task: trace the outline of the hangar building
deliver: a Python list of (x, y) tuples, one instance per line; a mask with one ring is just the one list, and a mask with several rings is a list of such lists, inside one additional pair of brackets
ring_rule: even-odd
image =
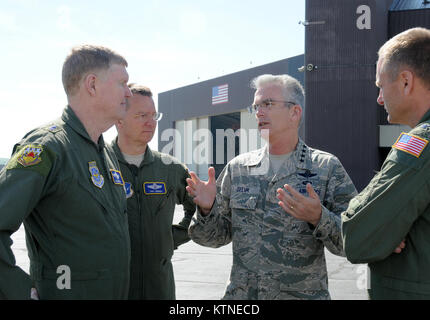
[(305, 117), (299, 134), (309, 146), (327, 151), (336, 155), (341, 161), (350, 175), (358, 190), (362, 189), (379, 169), (391, 146), (401, 131), (409, 131), (408, 127), (387, 124), (385, 110), (376, 103), (378, 92), (375, 82), (377, 51), (386, 40), (407, 29), (418, 26), (430, 28), (430, 0), (306, 0), (306, 20), (301, 22), (305, 30), (305, 54), (301, 55), (161, 93), (158, 97), (159, 111), (165, 114), (159, 124), (158, 146), (160, 151), (172, 154), (185, 163), (202, 178), (206, 178), (208, 165), (214, 165), (218, 175), (225, 164), (235, 155), (261, 147), (263, 142), (255, 136), (256, 122), (253, 115), (249, 114), (246, 108), (253, 102), (253, 90), (249, 85), (253, 78), (264, 73), (279, 74), (286, 73), (298, 79), (304, 86), (306, 92)]

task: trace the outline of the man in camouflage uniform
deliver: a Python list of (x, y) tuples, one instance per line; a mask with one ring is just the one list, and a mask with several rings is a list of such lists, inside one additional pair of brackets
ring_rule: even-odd
[[(304, 98), (303, 88), (297, 80), (287, 75), (262, 75), (253, 80), (252, 84), (256, 91), (252, 108), (256, 113), (259, 130), (268, 143), (265, 148), (238, 156), (227, 164), (215, 184), (214, 169), (209, 168), (209, 182), (203, 182), (191, 171), (187, 189), (199, 206), (196, 219), (189, 231), (192, 240), (204, 246), (217, 247), (233, 242), (233, 263), (230, 279), (224, 298), (229, 299), (330, 299), (324, 251), (324, 247), (338, 255), (343, 255), (340, 227), (340, 213), (346, 209), (349, 201), (356, 193), (355, 187), (338, 159), (331, 154), (308, 147), (298, 136)], [(283, 205), (284, 194), (283, 187), (288, 183), (298, 189), (297, 194), (310, 204), (311, 210)], [(314, 186), (316, 192), (310, 192), (310, 185)]]
[(346, 256), (353, 263), (369, 263), (371, 274), (369, 293), (372, 299), (430, 299), (430, 183), (430, 148), (427, 144), (430, 140), (430, 30), (422, 28), (416, 28), (405, 31), (391, 39), (381, 47), (377, 64), (376, 83), (381, 90), (377, 100), (388, 112), (388, 122), (393, 123), (404, 124), (413, 128), (410, 132), (401, 134), (393, 146), (380, 171), (363, 191), (351, 201), (349, 207), (342, 215), (342, 227)]

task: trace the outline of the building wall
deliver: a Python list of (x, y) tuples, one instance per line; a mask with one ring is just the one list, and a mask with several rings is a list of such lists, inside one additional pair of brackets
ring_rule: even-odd
[[(159, 109), (165, 115), (159, 125), (159, 149), (172, 142), (161, 139), (164, 130), (175, 127), (181, 128), (184, 123), (193, 119), (205, 118), (210, 122), (208, 117), (240, 111), (241, 128), (251, 129), (256, 127), (254, 117), (245, 112), (245, 107), (252, 103), (254, 90), (249, 87), (251, 79), (261, 74), (268, 73), (277, 74), (286, 73), (292, 75), (304, 84), (306, 95), (305, 120), (300, 130), (300, 135), (310, 146), (335, 154), (341, 161), (359, 190), (366, 186), (386, 157), (390, 145), (400, 130), (408, 130), (403, 127), (390, 125), (386, 121), (387, 114), (384, 109), (376, 103), (378, 92), (375, 82), (377, 51), (388, 38), (406, 29), (417, 26), (430, 27), (430, 9), (410, 10), (411, 2), (406, 0), (306, 0), (305, 43), (305, 54), (258, 67), (165, 92), (159, 95)], [(229, 102), (212, 107), (211, 100), (212, 87), (229, 83)], [(252, 149), (244, 143), (246, 138), (243, 134), (240, 138), (240, 153)], [(297, 71), (303, 64), (307, 67), (305, 72)], [(202, 166), (198, 171), (206, 171)], [(188, 147), (195, 148), (195, 144)]]
[[(312, 71), (307, 71), (305, 77), (306, 99), (306, 142), (313, 147), (335, 154), (341, 161), (359, 190), (366, 186), (380, 165), (379, 136), (378, 125), (381, 121), (381, 108), (376, 102), (378, 91), (375, 85), (375, 78), (377, 51), (387, 38), (388, 8), (393, 0), (306, 0), (306, 20), (311, 23), (305, 27), (305, 65), (311, 64), (318, 67)], [(364, 5), (370, 10), (369, 29), (359, 29), (364, 25), (363, 20), (359, 20), (363, 12), (359, 8)]]

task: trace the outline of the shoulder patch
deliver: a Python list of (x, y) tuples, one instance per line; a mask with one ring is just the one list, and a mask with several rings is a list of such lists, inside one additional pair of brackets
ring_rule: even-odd
[(44, 176), (47, 176), (51, 169), (53, 160), (56, 156), (49, 149), (44, 146), (36, 144), (25, 144), (27, 145), (18, 146), (15, 152), (7, 164), (6, 167), (7, 170), (16, 169), (24, 169), (38, 172), (39, 173)]
[(20, 150), (16, 161), (24, 167), (32, 166), (38, 164), (42, 162), (42, 158), (41, 155), (43, 151), (43, 147), (39, 145), (26, 145)]
[(428, 143), (428, 140), (422, 138), (415, 135), (410, 134), (402, 132), (397, 140), (392, 147), (410, 154), (418, 158), (422, 155), (421, 154)]

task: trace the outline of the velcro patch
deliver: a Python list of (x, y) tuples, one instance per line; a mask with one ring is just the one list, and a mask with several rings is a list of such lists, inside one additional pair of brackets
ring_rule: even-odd
[(19, 155), (16, 161), (24, 167), (32, 166), (38, 164), (42, 162), (41, 153), (42, 155), (43, 150), (42, 146), (34, 145), (26, 145), (26, 146), (22, 148)]
[(114, 184), (120, 185), (124, 185), (124, 181), (122, 175), (120, 171), (112, 169), (110, 169), (111, 174)]
[(145, 195), (162, 194), (166, 194), (166, 186), (164, 182), (145, 182), (143, 186), (144, 191)]
[(392, 147), (399, 150), (406, 152), (418, 158), (419, 158), (422, 152), (428, 143), (428, 140), (424, 139), (420, 137), (402, 132), (401, 134), (395, 143)]

